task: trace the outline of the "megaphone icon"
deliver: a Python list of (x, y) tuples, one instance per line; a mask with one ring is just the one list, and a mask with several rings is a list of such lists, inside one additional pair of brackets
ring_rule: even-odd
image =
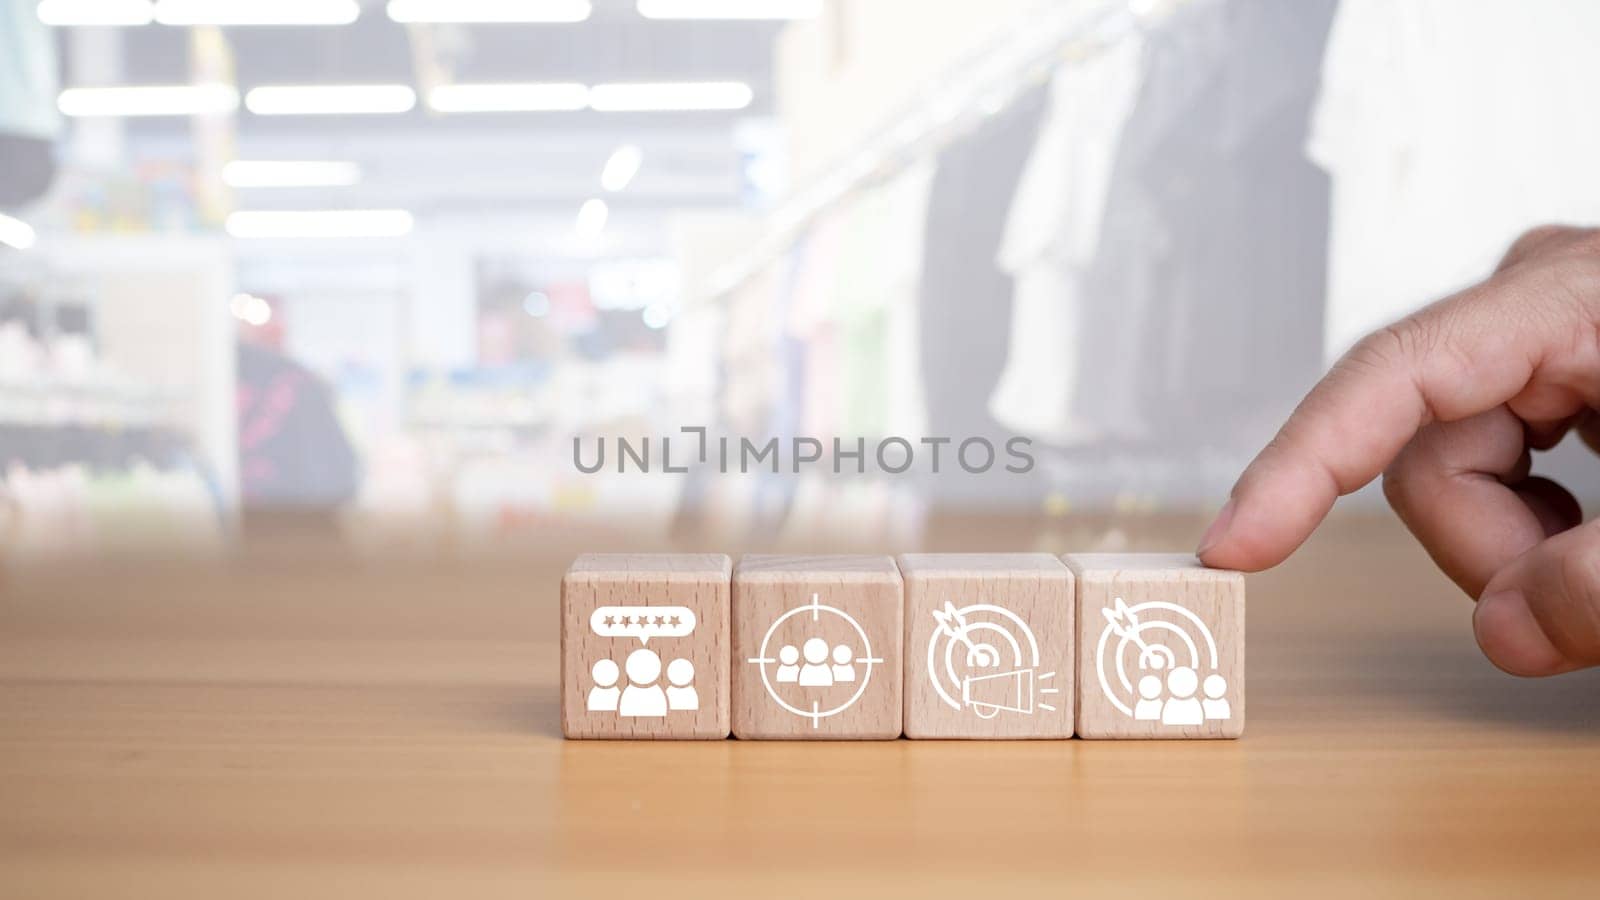
[(984, 719), (992, 718), (1002, 711), (1032, 714), (1034, 706), (1034, 670), (1030, 668), (1001, 673), (965, 677), (962, 686), (962, 699), (964, 704), (972, 708), (975, 714)]

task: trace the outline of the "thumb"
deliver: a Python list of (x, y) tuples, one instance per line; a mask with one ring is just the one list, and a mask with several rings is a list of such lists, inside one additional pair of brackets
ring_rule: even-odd
[(1552, 675), (1600, 664), (1600, 521), (1579, 526), (1546, 539), (1496, 573), (1485, 588), (1474, 612), (1473, 623), (1478, 644), (1490, 661), (1508, 673), (1523, 676)]

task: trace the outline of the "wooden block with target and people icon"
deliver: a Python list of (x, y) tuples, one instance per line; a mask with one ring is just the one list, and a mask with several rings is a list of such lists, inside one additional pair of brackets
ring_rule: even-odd
[(1078, 630), (1076, 735), (1089, 739), (1167, 739), (1238, 738), (1243, 732), (1245, 715), (1245, 593), (1242, 573), (1205, 568), (1193, 556), (1160, 554), (1070, 554), (1062, 558), (1076, 576)]
[(733, 574), (732, 731), (737, 738), (772, 740), (891, 740), (902, 736), (902, 624), (904, 593), (900, 570), (888, 556), (800, 556), (754, 555), (742, 557)]

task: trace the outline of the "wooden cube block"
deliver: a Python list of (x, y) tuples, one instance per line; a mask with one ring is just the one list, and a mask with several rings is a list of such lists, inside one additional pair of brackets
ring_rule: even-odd
[(1238, 738), (1243, 731), (1245, 714), (1245, 593), (1242, 573), (1208, 569), (1191, 556), (1152, 554), (1081, 554), (1062, 557), (1077, 579), (1078, 610), (1077, 735), (1084, 738)]
[(729, 643), (731, 559), (727, 555), (586, 554), (574, 561), (562, 582), (562, 673), (561, 704), (563, 731), (567, 738), (646, 739), (725, 739), (729, 732)]
[(902, 580), (893, 560), (886, 556), (753, 556), (742, 557), (733, 574), (733, 734), (743, 739), (897, 739), (902, 732)]
[(905, 583), (905, 736), (912, 738), (965, 738), (978, 739), (1071, 738), (1074, 727), (1075, 592), (1073, 575), (1054, 555), (1021, 553), (1017, 554), (906, 554), (897, 558)]

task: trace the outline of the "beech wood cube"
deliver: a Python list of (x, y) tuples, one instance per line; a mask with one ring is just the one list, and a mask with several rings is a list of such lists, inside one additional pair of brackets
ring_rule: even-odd
[(632, 739), (725, 739), (729, 734), (729, 646), (731, 558), (720, 554), (585, 554), (576, 559), (563, 579), (561, 597), (561, 711), (563, 732), (567, 738)]
[(897, 557), (905, 583), (905, 735), (910, 738), (1017, 739), (1067, 739), (1073, 735), (1075, 692), (1074, 648), (1076, 643), (1074, 578), (1070, 570), (1053, 555), (1031, 553), (907, 554)]
[(732, 731), (737, 738), (765, 740), (896, 739), (902, 727), (902, 580), (894, 561), (888, 556), (752, 556), (743, 557), (733, 573), (733, 626)]
[(1077, 736), (1085, 738), (1153, 739), (1238, 738), (1243, 732), (1245, 717), (1245, 587), (1242, 573), (1205, 568), (1193, 556), (1152, 554), (1070, 554), (1062, 558), (1076, 577), (1078, 604)]

